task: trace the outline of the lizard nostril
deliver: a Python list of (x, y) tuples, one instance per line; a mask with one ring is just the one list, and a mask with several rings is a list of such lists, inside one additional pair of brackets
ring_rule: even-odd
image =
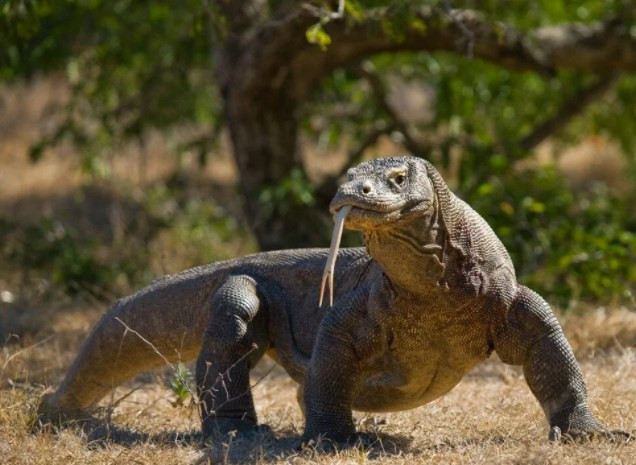
[(363, 183), (362, 188), (362, 192), (365, 194), (369, 194), (372, 190), (372, 186), (370, 182), (367, 181)]

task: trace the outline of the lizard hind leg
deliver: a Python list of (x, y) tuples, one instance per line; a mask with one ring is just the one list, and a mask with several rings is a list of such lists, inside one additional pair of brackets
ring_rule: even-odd
[(244, 432), (255, 428), (257, 420), (250, 386), (249, 371), (262, 356), (267, 348), (267, 337), (266, 320), (258, 294), (255, 281), (249, 276), (229, 276), (213, 295), (210, 302), (210, 310), (204, 335), (202, 348), (196, 363), (196, 378), (203, 432), (206, 437), (227, 433), (234, 430)]

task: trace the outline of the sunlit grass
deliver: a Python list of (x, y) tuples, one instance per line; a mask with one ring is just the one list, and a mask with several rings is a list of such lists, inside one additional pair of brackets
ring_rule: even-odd
[[(253, 373), (253, 383), (265, 377), (253, 390), (260, 419), (272, 427), (272, 435), (262, 434), (248, 440), (233, 438), (226, 444), (204, 445), (198, 433), (199, 424), (196, 405), (188, 401), (180, 403), (170, 386), (171, 372), (166, 371), (143, 375), (116, 390), (103, 402), (94, 422), (83, 428), (78, 425), (32, 431), (33, 411), (43, 389), (57, 385), (86, 333), (83, 329), (98, 317), (97, 312), (84, 312), (77, 308), (65, 307), (51, 311), (50, 318), (55, 324), (55, 334), (48, 338), (11, 339), (3, 346), (0, 358), (0, 451), (3, 463), (14, 464), (85, 463), (89, 464), (124, 463), (158, 464), (223, 462), (274, 463), (368, 463), (396, 464), (441, 463), (448, 464), (483, 463), (636, 463), (636, 444), (598, 441), (587, 444), (555, 445), (547, 442), (547, 426), (541, 410), (529, 391), (519, 369), (503, 365), (493, 357), (468, 375), (459, 386), (438, 401), (411, 411), (381, 415), (355, 414), (358, 429), (367, 432), (375, 442), (364, 448), (325, 454), (311, 447), (299, 452), (295, 448), (303, 427), (302, 415), (295, 402), (295, 385), (278, 366), (270, 372), (271, 361), (265, 360)], [(587, 380), (592, 408), (602, 421), (614, 428), (634, 430), (636, 423), (636, 351), (629, 345), (636, 328), (636, 314), (618, 309), (573, 317), (565, 321), (566, 331), (575, 346)], [(34, 334), (46, 334), (44, 328), (34, 328)], [(27, 307), (23, 311), (38, 311)]]

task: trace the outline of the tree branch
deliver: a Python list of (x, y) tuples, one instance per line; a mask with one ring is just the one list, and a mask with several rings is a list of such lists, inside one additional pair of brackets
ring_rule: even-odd
[(303, 7), (311, 12), (318, 18), (325, 21), (334, 20), (340, 19), (344, 17), (345, 9), (345, 0), (338, 0), (338, 6), (336, 11), (330, 11), (324, 8), (315, 6), (309, 3), (303, 4)]
[(527, 31), (520, 31), (511, 26), (489, 21), (472, 10), (443, 10), (438, 8), (420, 7), (412, 12), (419, 22), (406, 22), (399, 38), (389, 32), (386, 24), (400, 19), (392, 16), (404, 14), (388, 7), (369, 10), (365, 19), (347, 21), (340, 19), (330, 21), (324, 26), (333, 43), (324, 51), (304, 40), (305, 30), (316, 22), (315, 14), (304, 8), (289, 8), (262, 24), (253, 37), (243, 57), (241, 68), (255, 71), (243, 83), (260, 90), (283, 83), (296, 99), (303, 99), (323, 76), (334, 68), (350, 64), (373, 54), (390, 51), (446, 51), (465, 55), (466, 46), (460, 42), (470, 41), (469, 51), (473, 56), (513, 70), (532, 71), (551, 76), (558, 67), (604, 73), (614, 70), (636, 71), (636, 37), (631, 36), (628, 25), (613, 21), (590, 24), (564, 24)]
[[(332, 24), (333, 43), (337, 46), (351, 47), (351, 53), (355, 53), (354, 46), (365, 47), (364, 53), (395, 50), (440, 50), (462, 53), (458, 48), (458, 37), (465, 37), (472, 42), (474, 56), (515, 70), (529, 70), (545, 73), (557, 68), (565, 68), (604, 72), (612, 70), (636, 71), (636, 38), (630, 34), (629, 25), (616, 21), (588, 24), (562, 24), (523, 32), (509, 25), (490, 22), (477, 12), (469, 10), (457, 10), (443, 11), (433, 8), (421, 8), (413, 14), (424, 23), (424, 29), (405, 24), (404, 38), (400, 41), (387, 35), (381, 23), (390, 19), (391, 10), (386, 10), (384, 17), (371, 15), (359, 25), (348, 28), (341, 22)], [(373, 35), (368, 33), (373, 29)]]
[(466, 43), (466, 53), (467, 57), (472, 59), (474, 56), (474, 49), (475, 37), (474, 32), (465, 25), (461, 19), (457, 20), (456, 21), (455, 16), (460, 10), (453, 9), (450, 4), (449, 0), (442, 0), (441, 4), (444, 10), (447, 14), (452, 22), (453, 21), (462, 32), (462, 37), (458, 40), (458, 44)]
[(612, 71), (636, 71), (636, 37), (631, 33), (629, 24), (617, 19), (589, 24), (566, 24), (541, 28), (531, 33), (529, 37), (533, 44), (533, 48), (540, 57), (541, 61), (553, 68), (564, 68), (605, 73)]
[[(556, 113), (539, 124), (527, 135), (520, 140), (517, 146), (523, 151), (530, 151), (547, 138), (560, 131), (575, 117), (585, 110), (587, 106), (601, 98), (604, 94), (614, 86), (620, 76), (618, 71), (610, 74), (602, 76), (593, 83), (577, 92), (560, 107)], [(404, 137), (404, 145), (412, 154), (420, 156), (431, 148), (420, 143), (412, 134), (408, 126), (388, 103), (388, 92), (381, 79), (373, 70), (369, 62), (359, 67), (360, 74), (369, 82), (375, 97), (378, 101), (382, 109), (392, 121), (392, 130), (401, 132)], [(362, 151), (375, 142), (381, 133), (373, 139), (367, 138), (362, 143)], [(357, 156), (351, 156), (349, 166), (358, 160), (361, 153)], [(496, 148), (492, 147), (489, 151), (494, 152)], [(347, 172), (345, 168), (339, 176)]]
[(615, 84), (621, 73), (612, 73), (612, 74), (601, 77), (597, 81), (573, 95), (557, 112), (557, 113), (535, 127), (528, 135), (521, 139), (518, 145), (524, 151), (529, 151), (549, 137), (564, 128), (572, 119), (583, 111), (589, 105), (603, 96)]

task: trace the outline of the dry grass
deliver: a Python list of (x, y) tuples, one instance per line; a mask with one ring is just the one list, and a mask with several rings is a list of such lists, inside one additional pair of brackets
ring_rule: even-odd
[[(224, 463), (385, 463), (390, 464), (453, 463), (636, 463), (636, 443), (613, 443), (605, 441), (571, 445), (553, 445), (546, 440), (547, 428), (542, 412), (526, 386), (519, 369), (506, 366), (493, 359), (483, 364), (467, 376), (459, 386), (438, 401), (411, 411), (384, 415), (355, 414), (359, 429), (369, 432), (377, 441), (371, 448), (319, 455), (311, 449), (300, 452), (293, 450), (303, 426), (302, 416), (295, 402), (295, 385), (278, 366), (267, 375), (272, 362), (266, 360), (255, 370), (253, 382), (265, 377), (254, 389), (260, 420), (273, 428), (273, 434), (206, 447), (199, 440), (196, 407), (174, 405), (176, 396), (167, 386), (167, 372), (146, 374), (115, 390), (111, 398), (103, 402), (104, 409), (89, 427), (70, 426), (57, 430), (49, 428), (33, 433), (30, 429), (33, 408), (45, 386), (57, 384), (70, 363), (82, 339), (100, 312), (73, 305), (63, 305), (48, 309), (45, 317), (31, 318), (31, 322), (41, 321), (41, 328), (34, 327), (21, 338), (12, 338), (4, 346), (0, 359), (0, 454), (6, 464), (84, 463), (89, 464), (123, 464)], [(564, 326), (578, 352), (588, 384), (593, 411), (611, 427), (633, 431), (636, 424), (636, 351), (633, 347), (636, 333), (636, 314), (625, 309), (599, 311), (566, 319)], [(14, 306), (1, 311), (26, 313), (25, 318), (37, 316), (43, 308)]]
[[(10, 304), (0, 303), (0, 462), (7, 464), (153, 464), (245, 462), (249, 463), (338, 464), (353, 463), (406, 464), (524, 463), (593, 464), (636, 463), (636, 443), (611, 443), (604, 440), (587, 444), (557, 445), (548, 443), (545, 418), (526, 386), (520, 371), (491, 359), (469, 374), (460, 385), (440, 400), (411, 411), (380, 416), (355, 414), (359, 428), (378, 438), (372, 448), (320, 455), (309, 449), (299, 453), (293, 450), (304, 423), (295, 402), (295, 384), (277, 366), (253, 389), (261, 421), (270, 425), (274, 434), (207, 447), (201, 444), (195, 406), (174, 406), (175, 395), (167, 386), (168, 372), (143, 375), (116, 390), (91, 425), (32, 431), (33, 409), (45, 387), (57, 385), (90, 327), (104, 310), (103, 306), (73, 302), (64, 296), (50, 295), (42, 300), (36, 288), (14, 294), (29, 297)], [(50, 112), (65, 99), (65, 91), (58, 81), (38, 81), (0, 94), (0, 135), (4, 139), (0, 149), (0, 213), (30, 218), (52, 207), (60, 196), (73, 196), (82, 183), (75, 157), (64, 146), (33, 167), (24, 158), (26, 148), (51, 122)], [(625, 309), (598, 310), (570, 317), (563, 323), (585, 371), (593, 410), (609, 426), (634, 431), (636, 417), (636, 314)], [(152, 153), (152, 162), (142, 173), (139, 148), (127, 147), (111, 166), (118, 179), (137, 184), (139, 188), (161, 179), (174, 168), (174, 161), (161, 136), (150, 136), (145, 150)], [(234, 169), (226, 157), (215, 158), (204, 174), (217, 183), (234, 181)], [(326, 162), (322, 159), (311, 174), (318, 177), (325, 174), (318, 168), (339, 166), (341, 158), (334, 154)], [(0, 290), (16, 288), (15, 276), (1, 275)], [(160, 268), (179, 269), (182, 250)], [(269, 372), (267, 360), (254, 372), (254, 383)], [(381, 144), (387, 153), (397, 150), (385, 139)], [(308, 150), (309, 159), (318, 155)]]

